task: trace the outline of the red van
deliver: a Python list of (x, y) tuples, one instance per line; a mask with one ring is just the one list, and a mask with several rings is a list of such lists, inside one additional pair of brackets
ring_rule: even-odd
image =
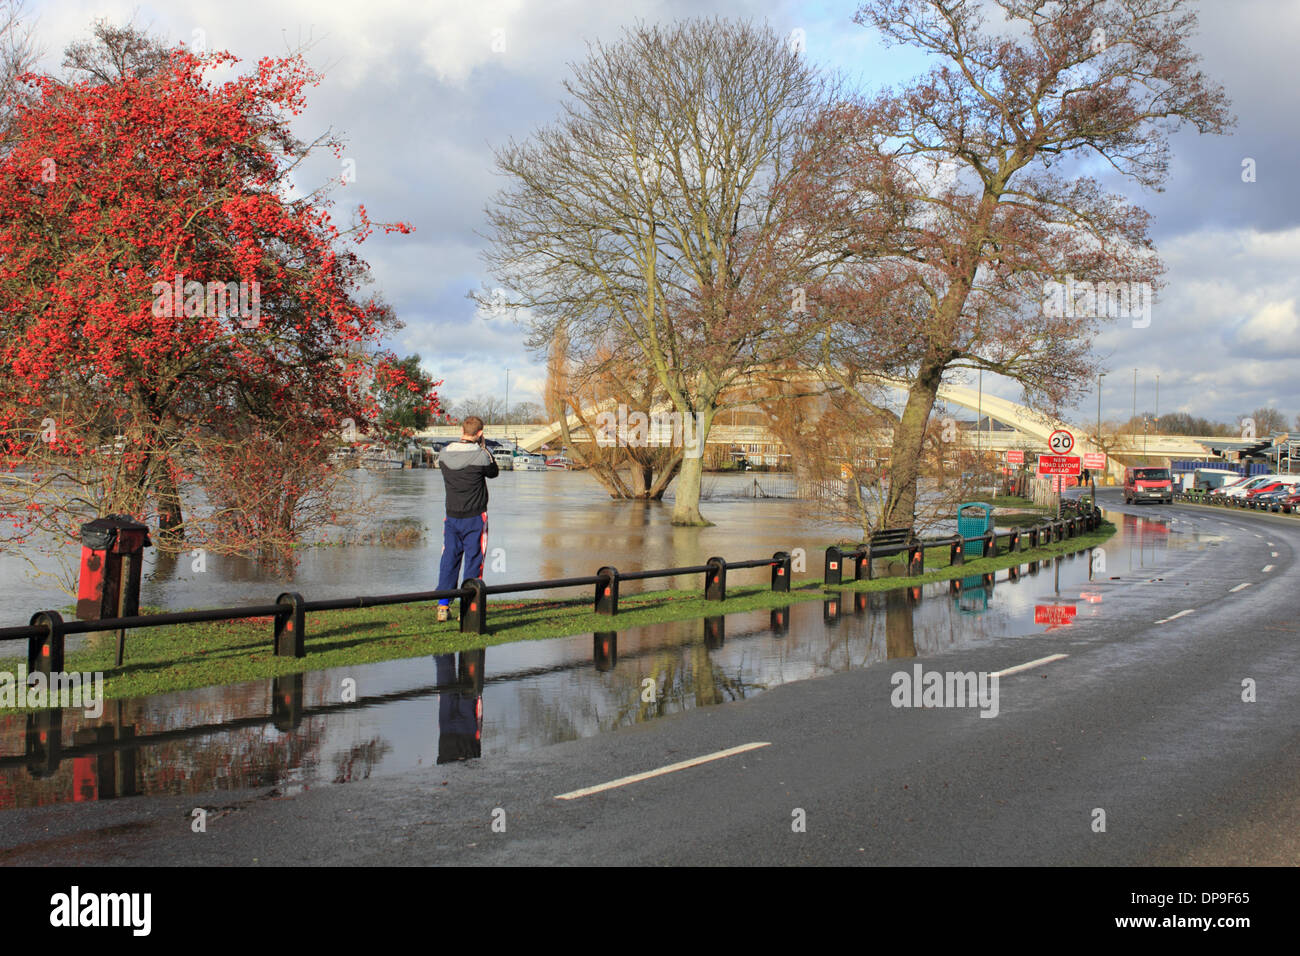
[(1139, 466), (1126, 468), (1124, 484), (1124, 500), (1126, 504), (1142, 501), (1156, 501), (1164, 503), (1173, 503), (1173, 485), (1169, 468)]

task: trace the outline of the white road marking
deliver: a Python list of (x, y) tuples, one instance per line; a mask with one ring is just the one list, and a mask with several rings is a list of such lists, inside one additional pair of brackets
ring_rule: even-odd
[(1274, 565), (1268, 564), (1262, 568), (1262, 572), (1266, 573), (1270, 572), (1274, 569)]
[(1271, 541), (1270, 541), (1266, 543), (1269, 544), (1267, 545), (1271, 547), (1275, 546), (1275, 543)]
[(1256, 533), (1255, 536), (1261, 538), (1263, 537), (1263, 535), (1258, 533)]
[(1163, 624), (1181, 617), (1188, 614), (1194, 613), (1194, 609), (1186, 609), (1167, 618), (1155, 621), (1154, 624)]
[(1276, 557), (1278, 556), (1278, 552), (1276, 551), (1272, 551), (1270, 556), (1272, 557)]
[(770, 742), (753, 742), (747, 744), (708, 754), (653, 770), (631, 775), (593, 786), (558, 795), (554, 799), (569, 800), (620, 787), (651, 778), (686, 769), (702, 764), (771, 745)]
[(1070, 655), (1064, 654), (1055, 654), (996, 672), (989, 676), (1002, 678), (1001, 677), (1016, 673), (1048, 663), (1066, 658)]
[(1230, 589), (1230, 592), (1237, 592), (1245, 589), (1251, 586), (1253, 582), (1244, 582)]

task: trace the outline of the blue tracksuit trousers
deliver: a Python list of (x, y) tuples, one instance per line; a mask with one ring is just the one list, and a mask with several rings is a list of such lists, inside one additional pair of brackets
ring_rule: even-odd
[[(464, 518), (446, 517), (444, 521), (444, 537), (437, 590), (454, 589), (464, 582), (458, 579), (464, 560), (464, 580), (482, 577), (488, 532), (487, 512), (477, 516)], [(449, 605), (450, 599), (439, 599), (439, 605)]]

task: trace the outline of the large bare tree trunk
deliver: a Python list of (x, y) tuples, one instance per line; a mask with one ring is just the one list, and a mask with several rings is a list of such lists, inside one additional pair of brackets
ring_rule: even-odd
[[(699, 509), (704, 457), (702, 453), (697, 457), (685, 457), (682, 462), (681, 470), (677, 480), (674, 507), (671, 524), (675, 526), (692, 526), (705, 527), (714, 524), (703, 517)], [(705, 447), (715, 411), (711, 402), (700, 415), (697, 434), (701, 452)]]
[(888, 501), (882, 517), (882, 527), (912, 527), (915, 519), (918, 480), (927, 424), (934, 405), (944, 369), (942, 362), (927, 359), (908, 391), (908, 399), (899, 422), (895, 428), (891, 456)]

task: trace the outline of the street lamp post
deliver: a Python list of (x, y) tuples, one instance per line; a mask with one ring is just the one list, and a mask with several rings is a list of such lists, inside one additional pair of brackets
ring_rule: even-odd
[(977, 410), (976, 432), (977, 442), (977, 468), (982, 468), (982, 450), (980, 420), (982, 416), (982, 368), (978, 370), (978, 387)]
[[(1097, 405), (1097, 413), (1096, 436), (1095, 443), (1099, 451), (1104, 452), (1101, 442), (1101, 390), (1102, 386), (1101, 381), (1106, 373), (1099, 373), (1097, 377), (1098, 384)], [(1092, 486), (1092, 495), (1093, 507), (1096, 508), (1096, 480), (1095, 469), (1093, 469), (1090, 474)]]

